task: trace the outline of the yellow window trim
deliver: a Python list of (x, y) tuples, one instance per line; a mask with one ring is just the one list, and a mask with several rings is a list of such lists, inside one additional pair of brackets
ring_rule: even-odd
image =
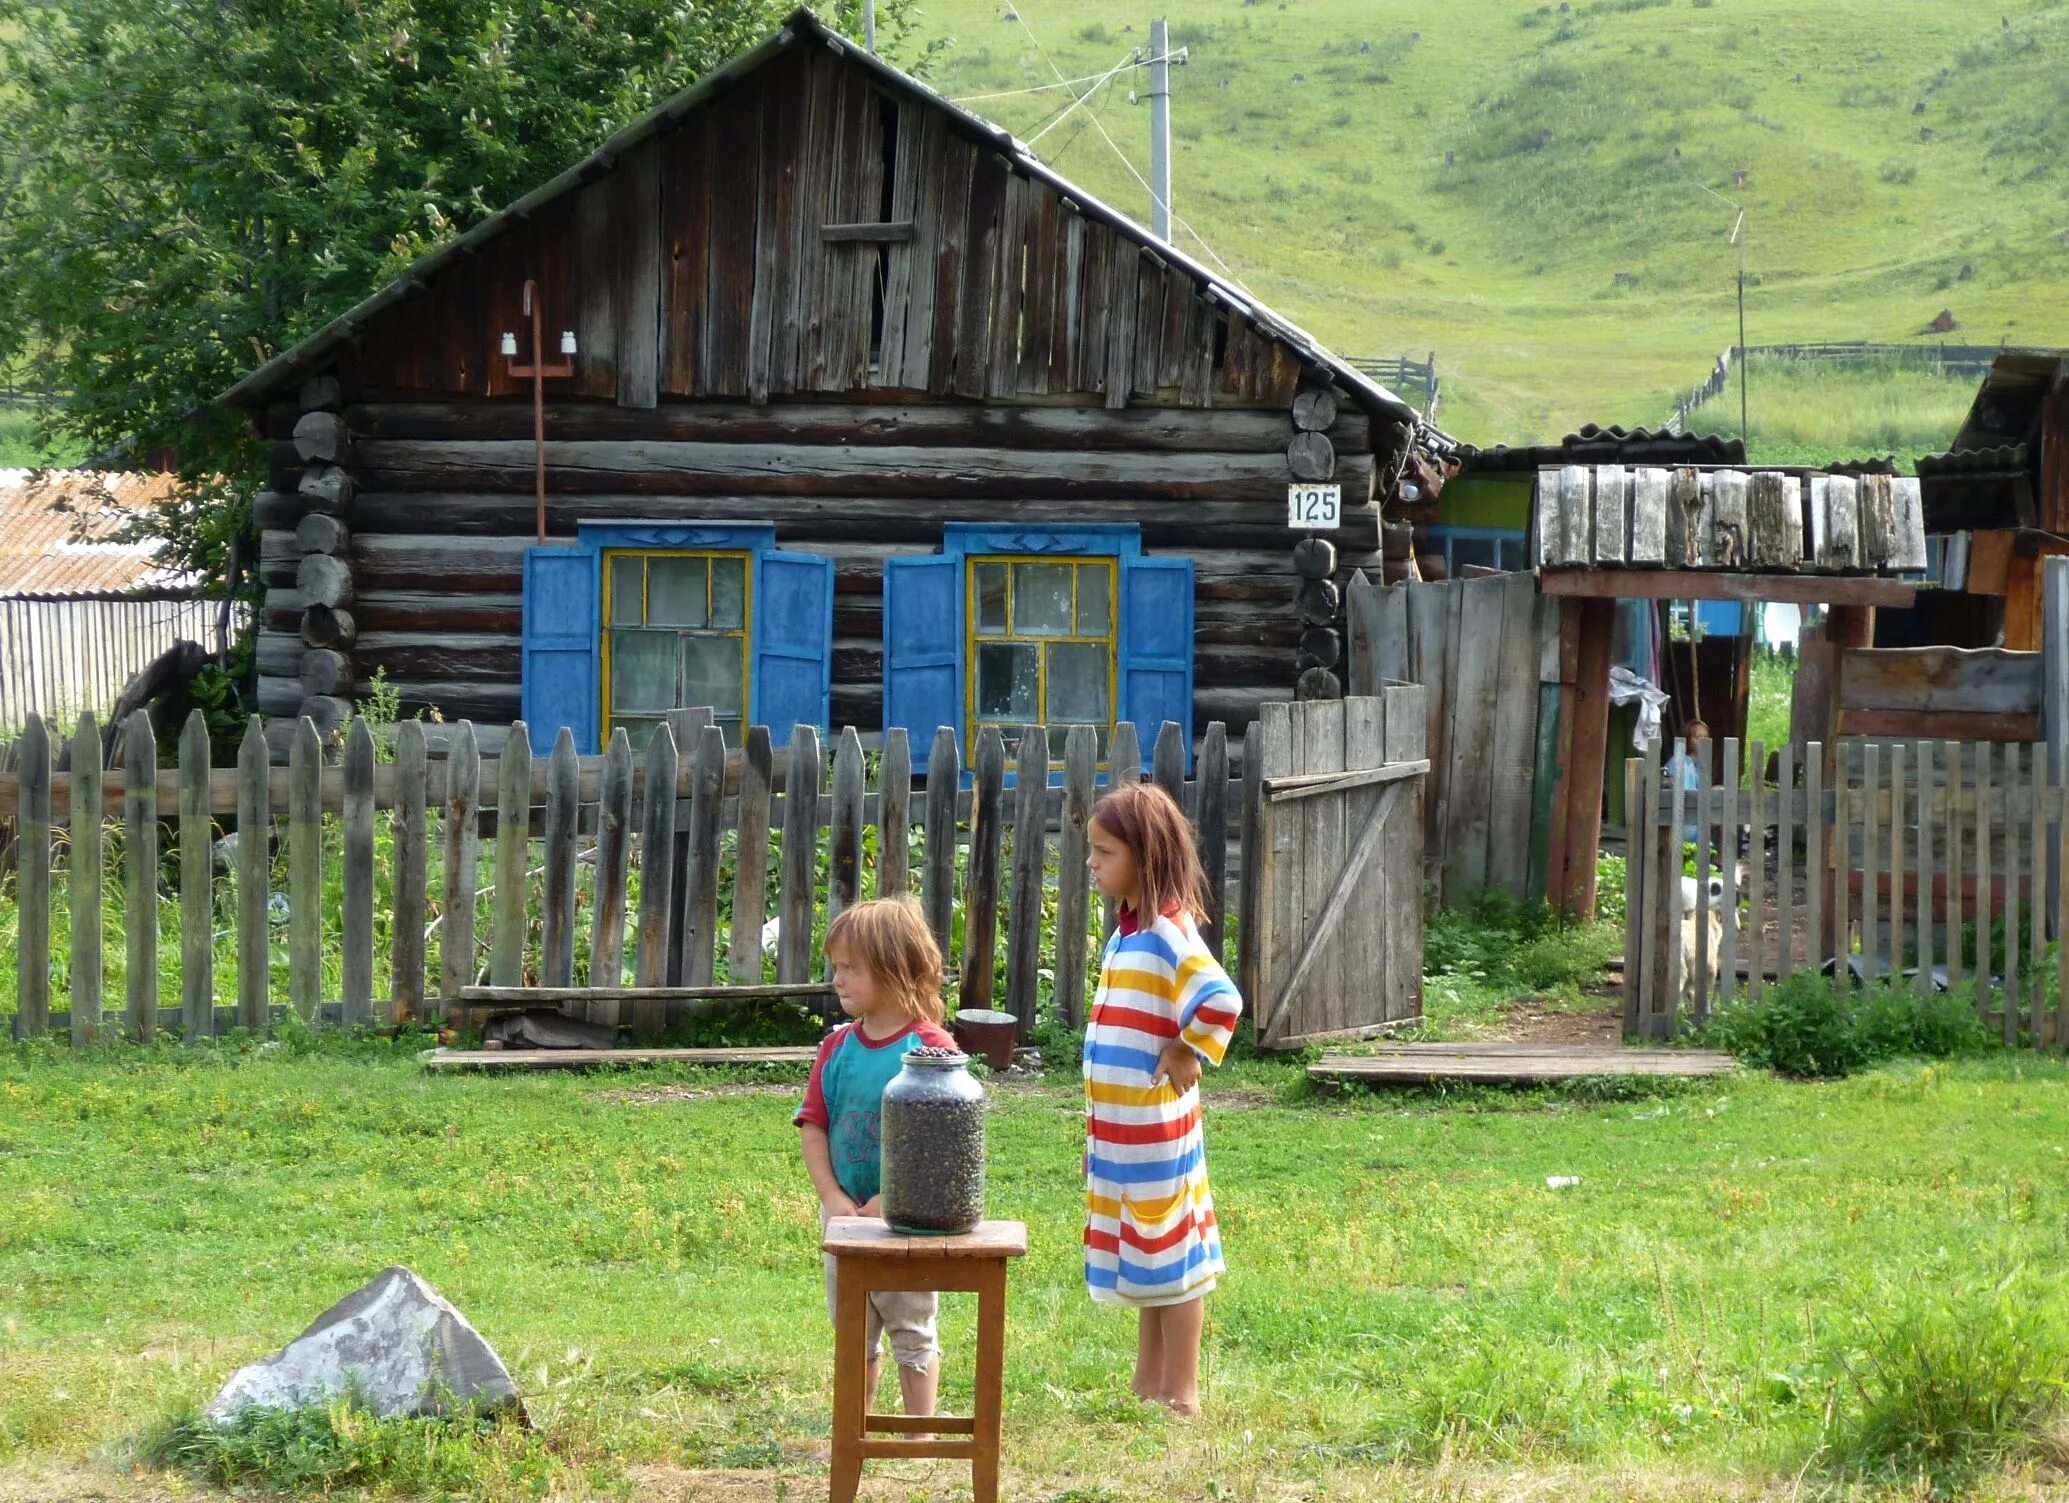
[[(606, 548), (602, 551), (601, 666), (599, 744), (608, 746), (613, 718), (611, 644), (614, 631), (613, 598), (614, 560), (635, 557), (645, 560), (664, 558), (737, 559), (743, 563), (742, 622), (740, 628), (677, 628), (717, 636), (739, 636), (742, 667), (742, 723), (751, 716), (752, 670), (750, 642), (754, 611), (754, 556), (750, 551), (727, 549)], [(642, 568), (639, 620), (644, 627), (648, 611), (648, 569)], [(706, 607), (708, 616), (711, 589), (707, 572)]]
[[(967, 746), (973, 747), (981, 726), (1001, 722), (981, 720), (976, 712), (977, 648), (981, 642), (1014, 642), (1035, 644), (1072, 643), (1103, 645), (1107, 649), (1109, 733), (1118, 719), (1118, 592), (1119, 560), (1112, 555), (988, 554), (965, 555), (965, 690)], [(1072, 631), (1066, 634), (1020, 635), (1012, 629), (1012, 566), (1031, 564), (1097, 565), (1104, 571), (1108, 590), (1107, 613), (1108, 626), (1105, 634), (1087, 635), (1076, 632), (1079, 574), (1072, 568)], [(997, 564), (1007, 565), (1006, 632), (979, 633), (976, 579), (978, 565)], [(1048, 728), (1048, 674), (1046, 653), (1038, 657), (1037, 723)], [(1099, 765), (1105, 767), (1107, 758), (1100, 756)]]

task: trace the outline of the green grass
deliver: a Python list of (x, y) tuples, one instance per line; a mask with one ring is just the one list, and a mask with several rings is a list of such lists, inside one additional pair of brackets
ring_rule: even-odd
[[(1017, 1497), (1253, 1499), (1450, 1496), (1779, 1497), (1810, 1480), (1962, 1479), (2035, 1466), (2050, 1453), (2064, 1363), (2063, 1227), (2069, 1226), (2069, 1072), (2051, 1058), (1998, 1056), (1976, 1062), (1897, 1065), (1832, 1084), (1795, 1085), (1762, 1075), (1620, 1102), (1557, 1093), (1310, 1099), (1293, 1064), (1242, 1061), (1215, 1075), (1206, 1112), (1231, 1275), (1210, 1303), (1205, 1422), (1175, 1427), (1127, 1398), (1131, 1323), (1086, 1301), (1078, 1277), (1081, 1123), (1070, 1082), (1001, 1088), (992, 1121), (992, 1211), (1029, 1221), (1034, 1251), (1015, 1272), (1007, 1376), (1009, 1490)], [(401, 1048), (296, 1039), (283, 1049), (13, 1050), (0, 1059), (0, 1148), (8, 1212), (0, 1218), (0, 1496), (160, 1496), (131, 1459), (154, 1454), (214, 1481), (272, 1479), (297, 1496), (810, 1497), (828, 1427), (827, 1338), (812, 1205), (788, 1118), (797, 1082), (660, 1074), (465, 1080), (424, 1075)], [(188, 1420), (232, 1368), (287, 1341), (327, 1302), (396, 1261), (417, 1269), (470, 1315), (519, 1375), (535, 1430), (378, 1427), (345, 1413), (203, 1444)], [(949, 1302), (947, 1402), (969, 1402), (970, 1311)], [(954, 1490), (957, 1469), (888, 1465), (912, 1497)], [(1955, 1339), (1983, 1315), (1987, 1340)]]
[[(1746, 206), (1747, 340), (1918, 339), (1942, 307), (1954, 312), (1957, 342), (2069, 343), (2069, 243), (2061, 234), (2061, 163), (2069, 157), (2069, 7), (2052, 0), (1983, 7), (1903, 0), (1868, 8), (1840, 0), (1574, 0), (1569, 11), (1519, 0), (1463, 0), (1438, 8), (1377, 8), (1364, 0), (1197, 0), (1174, 19), (1171, 39), (1190, 53), (1174, 74), (1174, 205), (1261, 298), (1346, 354), (1437, 354), (1446, 392), (1441, 421), (1474, 442), (1554, 438), (1584, 421), (1657, 424), (1737, 335), (1735, 213), (1706, 187)], [(1151, 9), (1069, 0), (1006, 8), (989, 0), (935, 0), (927, 29), (954, 45), (933, 61), (932, 80), (952, 97), (1054, 82), (1035, 41), (1068, 77), (1099, 73), (1146, 40)], [(1145, 216), (1147, 195), (1085, 119), (1092, 114), (1146, 173), (1146, 113), (1125, 96), (1145, 80), (1130, 74), (1042, 138), (1037, 149), (1107, 202)], [(1841, 391), (1799, 437), (1788, 387), (1755, 384), (1752, 415), (1760, 449), (1801, 441), (1846, 453), (1909, 446), (1947, 412), (1937, 399), (1908, 402), (1894, 420)], [(1062, 96), (1050, 93), (972, 103), (1027, 139)]]
[(1599, 922), (1583, 926), (1562, 922), (1545, 908), (1525, 909), (1500, 892), (1486, 893), (1430, 915), (1424, 934), (1424, 1019), (1416, 1031), (1423, 1038), (1468, 1038), (1488, 1032), (1519, 997), (1533, 997), (1549, 1011), (1596, 1011), (1608, 1004), (1585, 991), (1603, 982), (1605, 962), (1622, 950), (1622, 861), (1608, 857), (1598, 878)]
[(77, 464), (85, 458), (85, 450), (74, 442), (47, 444), (39, 440), (34, 412), (27, 406), (0, 404), (0, 469), (58, 467)]
[[(1756, 464), (1814, 464), (1835, 459), (1882, 456), (1895, 459), (1901, 472), (1912, 473), (1919, 455), (1945, 450), (1969, 409), (1976, 392), (1977, 378), (1945, 374), (1928, 367), (1885, 360), (1838, 367), (1825, 362), (1757, 358), (1748, 365), (1749, 456)], [(1737, 371), (1727, 392), (1696, 409), (1688, 424), (1692, 429), (1736, 434), (1740, 429)]]

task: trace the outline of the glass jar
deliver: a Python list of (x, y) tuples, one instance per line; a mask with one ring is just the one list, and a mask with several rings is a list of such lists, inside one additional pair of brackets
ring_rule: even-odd
[(900, 1073), (886, 1086), (881, 1101), (881, 1191), (883, 1219), (896, 1231), (924, 1235), (947, 1235), (970, 1231), (982, 1220), (985, 1183), (985, 1090), (969, 1071), (967, 1054), (924, 1048), (906, 1052)]

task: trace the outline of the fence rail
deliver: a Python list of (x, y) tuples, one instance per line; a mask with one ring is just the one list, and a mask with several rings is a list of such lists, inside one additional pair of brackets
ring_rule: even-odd
[[(1779, 758), (1780, 784), (1739, 787), (1739, 743), (1723, 742), (1717, 785), (1689, 788), (1670, 772), (1686, 748), (1676, 740), (1664, 771), (1658, 742), (1626, 763), (1627, 797), (1634, 816), (1626, 892), (1625, 1024), (1631, 1036), (1663, 1037), (1804, 968), (1862, 984), (1892, 982), (1921, 992), (1973, 990), (1977, 1013), (2010, 1044), (2069, 1044), (2069, 883), (2059, 880), (2069, 852), (2069, 789), (2047, 766), (2046, 747), (1960, 741), (1842, 741), (1828, 760), (1823, 743), (1807, 743), (1799, 787), (1790, 757)], [(1751, 768), (1764, 767), (1764, 746), (1751, 745)], [(1694, 846), (1693, 877), (1683, 877), (1688, 844)]]
[[(335, 760), (307, 719), (297, 724), (287, 767), (268, 767), (265, 726), (249, 723), (236, 768), (211, 768), (206, 727), (197, 713), (183, 729), (176, 768), (139, 779), (100, 766), (100, 728), (81, 716), (70, 773), (58, 772), (51, 728), (33, 716), (0, 780), (0, 814), (18, 828), (18, 1036), (37, 1036), (63, 1020), (82, 1043), (114, 1027), (141, 1038), (175, 1022), (191, 1040), (233, 1022), (261, 1030), (279, 1014), (280, 927), (285, 927), (285, 1001), (298, 1017), (360, 1024), (447, 1018), (462, 988), (736, 988), (721, 1004), (794, 995), (821, 976), (823, 923), (865, 895), (915, 894), (958, 977), (962, 1007), (1004, 1006), (1028, 1034), (1045, 1003), (1070, 1027), (1082, 1022), (1094, 908), (1085, 874), (1086, 826), (1100, 776), (1091, 728), (1071, 729), (1060, 779), (1051, 775), (1044, 729), (1028, 728), (1012, 755), (996, 728), (980, 734), (966, 776), (954, 734), (938, 733), (923, 786), (914, 785), (905, 733), (894, 729), (872, 759), (851, 727), (827, 750), (816, 730), (800, 726), (780, 753), (759, 726), (734, 750), (706, 711), (679, 711), (637, 759), (621, 733), (603, 756), (579, 757), (568, 733), (535, 758), (523, 723), (512, 725), (504, 755), (484, 762), (472, 724), (460, 723), (445, 761), (430, 759), (420, 723), (395, 728), (391, 762), (380, 762), (371, 727), (355, 719)], [(1262, 785), (1231, 782), (1224, 726), (1206, 728), (1196, 780), (1185, 779), (1182, 731), (1164, 724), (1150, 775), (1183, 803), (1199, 828), (1213, 909), (1201, 927), (1218, 954), (1226, 945), (1223, 894)], [(171, 908), (178, 961), (158, 955), (161, 923), (124, 921), (120, 1019), (109, 1017), (101, 904), (118, 889), (125, 920)], [(591, 1019), (654, 1034), (677, 1018), (656, 998), (597, 999), (587, 1006)], [(124, 768), (158, 766), (149, 718), (136, 715), (117, 738)], [(1112, 780), (1134, 781), (1143, 765), (1132, 724), (1112, 733)], [(68, 985), (53, 985), (53, 915), (62, 886), (69, 939)], [(285, 880), (278, 877), (271, 847), (284, 829)], [(217, 929), (235, 933), (230, 953), (218, 961)], [(386, 851), (378, 854), (376, 813), (387, 813)], [(161, 987), (177, 993), (178, 1006), (160, 1011)]]
[(1355, 369), (1399, 394), (1405, 395), (1411, 391), (1419, 391), (1423, 398), (1423, 415), (1426, 420), (1434, 418), (1441, 400), (1441, 391), (1435, 351), (1431, 351), (1426, 361), (1417, 361), (1409, 357), (1373, 357), (1351, 358), (1348, 363)]

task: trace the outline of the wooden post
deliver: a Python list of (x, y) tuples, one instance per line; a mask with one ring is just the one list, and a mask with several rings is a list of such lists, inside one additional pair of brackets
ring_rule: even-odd
[(576, 886), (576, 840), (579, 805), (579, 767), (571, 726), (561, 725), (548, 758), (544, 834), (544, 884), (542, 896), (542, 934), (540, 980), (545, 987), (572, 986), (573, 976)]
[(1943, 743), (1943, 761), (1946, 768), (1947, 801), (1946, 832), (1946, 861), (1947, 883), (1946, 912), (1948, 984), (1950, 992), (1960, 987), (1963, 976), (1963, 904), (1962, 883), (1963, 864), (1961, 847), (1963, 774), (1960, 741), (1948, 740)]
[[(323, 867), (324, 863), (321, 785), (324, 746), (312, 721), (303, 716), (295, 724), (289, 759), (289, 1000), (304, 1023), (314, 1023), (320, 1018), (324, 921)], [(367, 912), (371, 915), (371, 870), (356, 871), (347, 813), (348, 831), (344, 876), (348, 917), (355, 905), (356, 885), (364, 883), (368, 891)], [(348, 918), (345, 968), (348, 978), (357, 978), (352, 956), (354, 938)], [(370, 972), (371, 937), (369, 921), (367, 940)], [(348, 768), (348, 798), (354, 793)], [(371, 770), (368, 766), (367, 793), (371, 793)], [(348, 1003), (353, 991), (349, 979), (346, 988)]]
[(1814, 975), (1821, 972), (1824, 960), (1829, 956), (1823, 927), (1827, 845), (1826, 832), (1837, 825), (1828, 826), (1824, 818), (1823, 746), (1821, 742), (1809, 741), (1803, 747), (1805, 806), (1803, 829), (1805, 845), (1804, 858), (1807, 944), (1806, 962)]
[(1601, 830), (1601, 806), (1609, 720), (1609, 682), (1614, 624), (1614, 600), (1582, 599), (1579, 614), (1575, 698), (1566, 771), (1568, 801), (1562, 857), (1565, 869), (1556, 885), (1555, 906), (1581, 922), (1592, 921), (1595, 907), (1596, 869)]
[[(2046, 778), (2049, 785), (2058, 788), (2065, 786), (2065, 748), (2069, 748), (2069, 555), (2043, 558), (2042, 641), (2042, 734), (2047, 748)], [(2059, 908), (2069, 909), (2060, 899), (2064, 832), (2058, 821), (2047, 829), (2047, 910), (2051, 915)], [(2069, 935), (2058, 927), (2055, 934), (2065, 953), (2069, 953)], [(2069, 458), (2054, 457), (2058, 466), (2069, 462)], [(2058, 445), (2069, 440), (2069, 435), (2057, 437)]]
[(472, 983), (476, 973), (476, 894), (479, 866), (480, 760), (476, 733), (472, 721), (461, 721), (453, 738), (447, 757), (447, 789), (444, 818), (443, 909), (440, 941), (440, 994), (442, 1003), (450, 1003), (463, 987)]
[(1796, 868), (1795, 841), (1796, 828), (1794, 807), (1796, 749), (1785, 744), (1778, 759), (1780, 781), (1777, 804), (1777, 857), (1775, 891), (1777, 906), (1777, 980), (1787, 982), (1793, 970), (1794, 873)]
[(1005, 1009), (1017, 1018), (1016, 1034), (1024, 1044), (1032, 1039), (1037, 1003), (1046, 858), (1046, 800), (1049, 758), (1046, 728), (1039, 726), (1023, 728), (1016, 771), (1011, 903), (1007, 932), (1007, 985)]
[[(512, 724), (500, 759), (491, 946), (491, 984), (499, 986), (522, 986), (529, 916), (527, 903), (530, 813), (531, 754), (527, 726), (521, 721)], [(642, 878), (652, 880), (653, 874), (646, 870)]]
[(682, 907), (683, 979), (688, 986), (709, 986), (716, 974), (718, 886), (726, 759), (724, 730), (714, 723), (700, 728), (693, 769), (689, 830), (690, 844)]
[(1916, 888), (1914, 929), (1917, 959), (1915, 990), (1920, 997), (1930, 995), (1933, 987), (1934, 952), (1933, 927), (1933, 880), (1935, 864), (1933, 822), (1934, 775), (1931, 742), (1919, 742), (1914, 751), (1914, 774), (1917, 786), (1916, 817), (1914, 844)]
[(191, 711), (181, 735), (179, 775), (182, 1035), (185, 1042), (192, 1044), (214, 1032), (213, 973), (213, 828), (209, 792), (211, 750), (205, 714), (199, 708)]
[(41, 715), (30, 713), (18, 745), (19, 791), (20, 799), (17, 878), (18, 944), (18, 1009), (13, 1023), (17, 1040), (41, 1036), (49, 1027), (52, 883), (51, 836), (51, 796), (52, 762), (49, 732)]
[(1200, 925), (1203, 940), (1218, 962), (1224, 963), (1223, 921), (1226, 898), (1228, 814), (1228, 766), (1225, 724), (1217, 720), (1207, 726), (1199, 759), (1195, 819), (1203, 871), (1206, 878), (1208, 909)]
[(92, 713), (80, 715), (72, 743), (71, 770), (70, 847), (67, 872), (71, 922), (71, 1038), (76, 1046), (98, 1038), (103, 1016), (103, 880), (104, 852), (101, 739)]
[(1088, 823), (1096, 786), (1096, 734), (1091, 726), (1081, 725), (1072, 727), (1066, 738), (1064, 788), (1058, 846), (1059, 888), (1056, 927), (1056, 962), (1054, 992), (1066, 1027), (1074, 1031), (1083, 1024), (1089, 924)]
[(1904, 911), (1906, 865), (1905, 857), (1906, 749), (1902, 742), (1890, 745), (1890, 798), (1889, 845), (1890, 879), (1888, 911), (1890, 932), (1888, 980), (1893, 987), (1899, 983), (1905, 955), (1905, 934)]
[(965, 931), (960, 980), (960, 1007), (989, 1009), (994, 994), (998, 909), (1004, 747), (999, 729), (989, 725), (980, 732), (973, 760), (973, 791), (969, 857), (965, 888)]
[[(1863, 840), (1861, 921), (1864, 982), (1872, 986), (1877, 977), (1880, 942), (1878, 918), (1879, 876), (1877, 835), (1881, 818), (1880, 781), (1880, 747), (1871, 741), (1864, 748), (1864, 770), (1861, 797)], [(1850, 874), (1842, 873), (1842, 881)]]
[(158, 1009), (158, 832), (156, 790), (156, 745), (148, 711), (140, 709), (130, 714), (125, 727), (125, 789), (124, 812), (125, 839), (126, 1021), (129, 1032), (146, 1044), (156, 1036)]
[[(633, 766), (629, 738), (623, 725), (613, 731), (603, 762), (599, 795), (595, 898), (588, 968), (589, 986), (615, 988), (622, 986), (629, 859), (632, 832)], [(620, 1023), (614, 1002), (608, 1023)], [(744, 871), (750, 853), (742, 846), (741, 864)], [(758, 846), (752, 856), (758, 863), (762, 853)]]
[(778, 952), (778, 982), (801, 983), (811, 979), (812, 927), (816, 902), (816, 855), (821, 746), (816, 728), (801, 723), (794, 726), (785, 781)]
[(238, 767), (238, 1025), (257, 1033), (267, 1027), (270, 989), (268, 914), (270, 849), (270, 814), (268, 772), (268, 747), (261, 718), (251, 716), (240, 747)]
[[(640, 829), (641, 889), (638, 912), (635, 973), (637, 987), (650, 990), (666, 985), (673, 888), (672, 875), (678, 757), (672, 731), (664, 724), (655, 727), (646, 751)], [(661, 1024), (659, 1004), (644, 1004), (633, 1025), (647, 1036), (659, 1031)]]
[(1260, 982), (1257, 930), (1261, 920), (1260, 881), (1262, 854), (1260, 850), (1263, 796), (1262, 735), (1255, 721), (1245, 731), (1242, 758), (1243, 771), (1240, 848), (1242, 855), (1239, 890), (1236, 979), (1240, 993), (1247, 998), (1257, 995)]
[(861, 858), (866, 790), (864, 757), (857, 730), (852, 725), (843, 729), (834, 754), (830, 819), (828, 923), (859, 900), (861, 893)]
[(924, 807), (925, 841), (923, 899), (929, 925), (945, 957), (952, 954), (951, 936), (955, 898), (956, 849), (957, 845), (956, 796), (960, 779), (960, 760), (954, 732), (947, 726), (937, 728), (930, 752)]
[(908, 737), (905, 727), (890, 727), (885, 730), (879, 776), (879, 837), (874, 892), (879, 898), (906, 896), (910, 888), (909, 850), (911, 767)]
[(376, 750), (371, 729), (363, 716), (354, 716), (346, 737), (343, 761), (344, 887), (342, 980), (343, 1020), (347, 1027), (364, 1026), (372, 1021), (375, 886), (374, 793)]
[(766, 920), (771, 788), (773, 779), (773, 757), (769, 728), (753, 725), (747, 729), (741, 767), (736, 846), (733, 925), (729, 949), (729, 971), (733, 984), (759, 984), (763, 976), (762, 930)]
[(421, 722), (414, 719), (402, 722), (395, 731), (395, 800), (392, 818), (393, 855), (390, 1006), (385, 1021), (392, 1024), (419, 1020), (426, 990), (427, 854), (428, 751)]
[[(1975, 917), (1977, 940), (1975, 963), (1978, 1013), (1987, 1023), (1990, 1019), (1992, 982), (1995, 978), (1992, 936), (1993, 913), (1995, 906), (1994, 873), (1991, 855), (1991, 835), (1993, 816), (1992, 768), (1993, 744), (1981, 741), (1975, 745), (1976, 775), (1974, 826), (1977, 895)], [(2007, 1008), (2003, 1021), (2006, 1032), (2015, 1034), (2015, 1020)], [(2007, 1037), (2005, 1043), (2015, 1042), (2015, 1038)]]

